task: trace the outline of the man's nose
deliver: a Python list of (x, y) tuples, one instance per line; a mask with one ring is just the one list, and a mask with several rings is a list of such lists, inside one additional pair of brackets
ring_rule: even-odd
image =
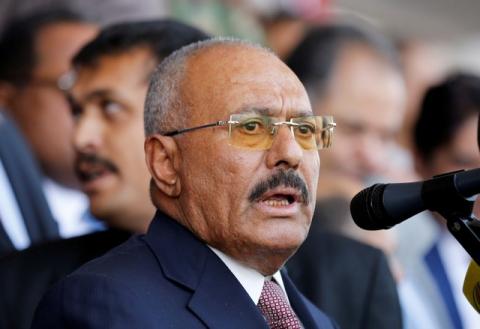
[(74, 130), (73, 143), (76, 150), (88, 151), (89, 150), (96, 150), (101, 148), (103, 142), (102, 133), (102, 125), (100, 120), (95, 114), (90, 112), (87, 109), (82, 115), (78, 117), (75, 126)]
[(295, 139), (290, 127), (284, 126), (278, 126), (276, 133), (273, 137), (272, 145), (267, 154), (267, 168), (273, 168), (279, 166), (283, 166), (287, 168), (292, 168), (296, 169), (300, 164), (302, 160), (304, 151)]

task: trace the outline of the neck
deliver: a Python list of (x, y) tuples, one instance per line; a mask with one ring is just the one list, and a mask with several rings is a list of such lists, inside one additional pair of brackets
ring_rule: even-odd
[(146, 233), (153, 217), (155, 212), (155, 208), (151, 204), (147, 204), (138, 211), (131, 211), (123, 212), (119, 214), (112, 214), (112, 216), (104, 216), (101, 219), (105, 221), (110, 227), (128, 231), (134, 234), (137, 233)]

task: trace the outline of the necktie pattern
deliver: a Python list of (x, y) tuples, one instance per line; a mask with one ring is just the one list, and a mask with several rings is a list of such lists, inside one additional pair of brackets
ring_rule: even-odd
[(287, 302), (285, 294), (279, 285), (271, 281), (265, 281), (258, 304), (259, 308), (267, 321), (268, 324), (271, 329), (302, 329), (301, 325), (296, 315), (293, 310)]

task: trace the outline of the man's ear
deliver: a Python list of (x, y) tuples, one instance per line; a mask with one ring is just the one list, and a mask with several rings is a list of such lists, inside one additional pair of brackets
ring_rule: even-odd
[(148, 137), (145, 141), (144, 146), (146, 160), (147, 166), (156, 186), (165, 194), (171, 197), (178, 197), (181, 190), (181, 184), (178, 174), (178, 170), (180, 162), (180, 153), (176, 143), (173, 138), (156, 134)]

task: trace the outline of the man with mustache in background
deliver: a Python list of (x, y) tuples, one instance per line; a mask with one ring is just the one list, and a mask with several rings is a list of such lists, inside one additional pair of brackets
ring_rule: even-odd
[[(235, 40), (213, 39), (182, 48), (162, 62), (152, 78), (145, 105), (145, 153), (147, 165), (152, 178), (150, 193), (157, 212), (146, 234), (134, 237), (103, 256), (85, 265), (54, 287), (39, 306), (33, 328), (60, 328), (67, 323), (70, 328), (308, 328), (334, 328), (332, 321), (318, 310), (299, 293), (281, 268), (306, 237), (312, 218), (320, 162), (317, 150), (329, 146), (334, 125), (331, 117), (313, 117), (306, 91), (294, 74), (272, 53), (258, 46)], [(110, 185), (110, 177), (105, 177), (105, 187)]]
[(172, 52), (184, 45), (208, 38), (206, 34), (192, 27), (170, 20), (123, 23), (107, 27), (78, 53), (74, 60), (75, 82), (69, 92), (69, 97), (75, 118), (74, 145), (77, 153), (76, 170), (84, 191), (88, 194), (92, 213), (107, 224), (109, 230), (54, 242), (25, 250), (0, 261), (0, 328), (21, 329), (30, 328), (35, 308), (46, 290), (54, 283), (80, 266), (124, 241), (133, 233), (145, 231), (155, 211), (148, 194), (148, 172), (143, 159), (143, 107), (149, 79), (156, 65)]

